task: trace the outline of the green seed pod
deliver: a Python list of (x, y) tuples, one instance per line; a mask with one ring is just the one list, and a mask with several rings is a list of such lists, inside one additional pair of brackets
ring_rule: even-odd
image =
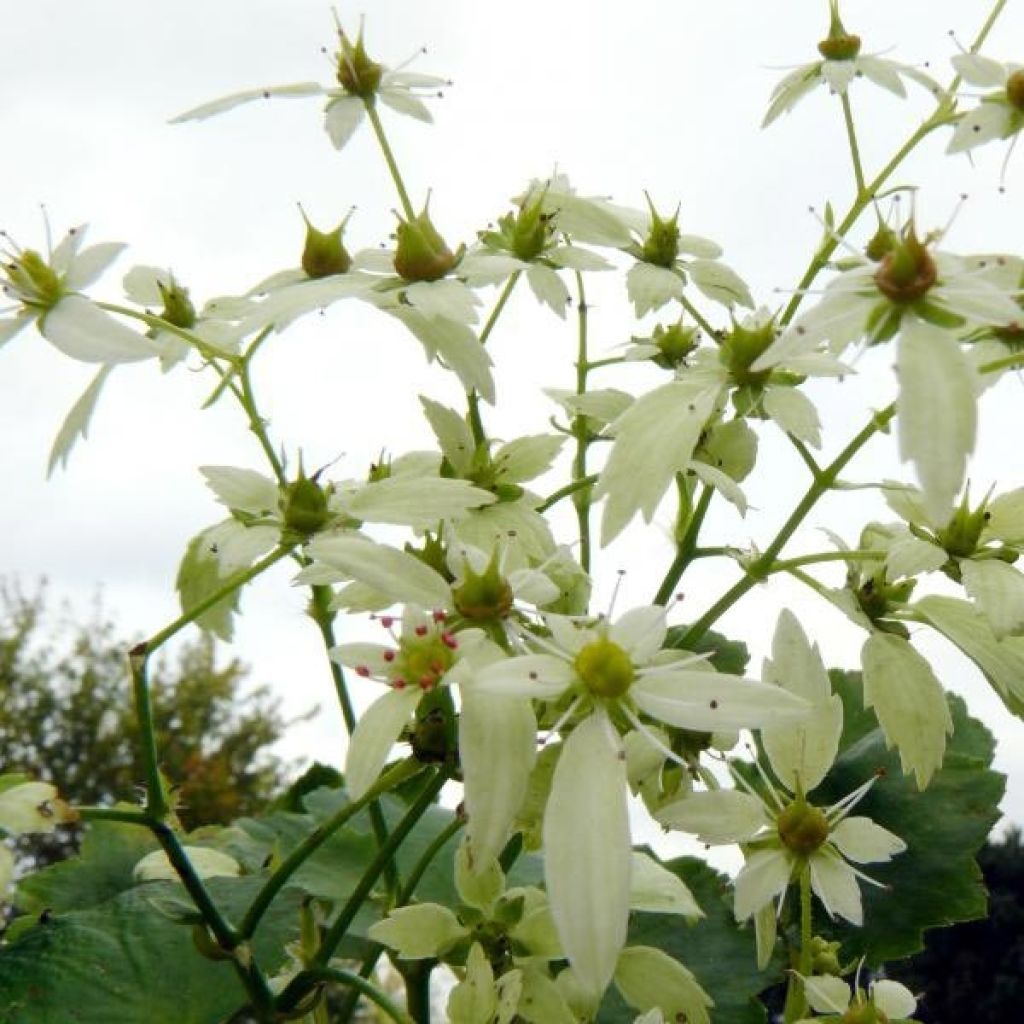
[(767, 350), (776, 338), (776, 329), (774, 317), (766, 322), (747, 327), (734, 322), (731, 330), (720, 339), (720, 361), (729, 369), (732, 380), (736, 385), (761, 386), (767, 381), (771, 373), (771, 369), (755, 372), (749, 369), (752, 363)]
[(628, 654), (621, 646), (606, 638), (600, 638), (584, 646), (574, 658), (574, 668), (588, 691), (594, 696), (609, 699), (621, 697), (627, 692), (635, 677), (635, 670)]
[(695, 351), (700, 342), (700, 332), (698, 328), (684, 325), (680, 322), (665, 326), (657, 324), (652, 333), (650, 341), (658, 347), (659, 353), (651, 358), (654, 363), (662, 368), (673, 370), (684, 364), (687, 357)]
[(411, 283), (437, 280), (445, 276), (456, 264), (457, 258), (451, 251), (430, 220), (426, 203), (422, 212), (411, 220), (400, 219), (396, 234), (397, 243), (394, 261), (395, 270), (402, 279)]
[(842, 969), (839, 953), (842, 944), (837, 941), (831, 942), (820, 936), (814, 936), (811, 942), (812, 964), (812, 974), (827, 974), (840, 976)]
[(890, 301), (900, 305), (912, 303), (922, 298), (937, 281), (937, 267), (926, 246), (917, 237), (913, 223), (906, 228), (901, 239), (883, 258), (874, 276), (877, 287)]
[(456, 610), (467, 619), (477, 623), (504, 619), (511, 610), (513, 602), (512, 587), (500, 572), (498, 552), (495, 550), (483, 572), (478, 574), (466, 562), (463, 583), (452, 591)]
[(345, 273), (351, 268), (352, 260), (342, 241), (344, 230), (351, 215), (351, 211), (334, 230), (324, 232), (319, 230), (312, 225), (301, 206), (300, 211), (306, 226), (306, 235), (301, 260), (301, 267), (310, 279), (317, 279)]
[(679, 248), (678, 207), (671, 218), (664, 219), (659, 216), (649, 196), (646, 196), (651, 215), (651, 226), (642, 247), (642, 261), (668, 269), (673, 265), (678, 255)]
[(346, 92), (371, 102), (379, 89), (384, 70), (383, 66), (369, 58), (364, 45), (362, 23), (354, 45), (339, 24), (337, 30), (339, 35), (340, 49), (336, 55), (337, 67), (336, 78)]
[(818, 44), (818, 52), (827, 60), (834, 61), (853, 60), (858, 56), (861, 48), (861, 40), (859, 36), (849, 33), (842, 24), (839, 13), (837, 0), (830, 0), (830, 23), (828, 36)]
[(786, 847), (801, 856), (807, 856), (813, 853), (823, 845), (827, 839), (829, 832), (828, 824), (824, 814), (820, 809), (809, 804), (801, 798), (796, 800), (783, 810), (776, 821), (779, 837)]
[(877, 263), (882, 261), (886, 255), (892, 251), (898, 243), (899, 239), (898, 235), (894, 230), (884, 223), (879, 223), (878, 228), (865, 247), (865, 253), (870, 260)]
[(317, 473), (311, 478), (307, 478), (300, 468), (300, 476), (289, 485), (282, 503), (282, 511), (285, 527), (303, 536), (310, 536), (324, 527), (329, 519), (328, 492), (317, 483)]
[(190, 329), (195, 325), (197, 318), (195, 310), (190, 298), (188, 289), (182, 286), (171, 276), (167, 285), (158, 280), (157, 285), (164, 307), (161, 316), (167, 322), (183, 329)]

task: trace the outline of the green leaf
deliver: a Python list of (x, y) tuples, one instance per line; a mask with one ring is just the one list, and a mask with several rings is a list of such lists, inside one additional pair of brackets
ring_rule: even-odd
[[(756, 968), (753, 927), (738, 927), (734, 917), (727, 878), (696, 858), (682, 857), (665, 863), (665, 867), (679, 877), (689, 888), (707, 917), (694, 927), (683, 926), (677, 917), (642, 913), (632, 916), (628, 944), (654, 946), (677, 959), (691, 971), (700, 985), (715, 1001), (710, 1013), (713, 1024), (763, 1024), (768, 1019), (765, 1010), (756, 1000), (757, 993), (783, 978), (781, 958), (764, 974)], [(616, 991), (611, 990), (604, 1000), (598, 1019), (599, 1024), (633, 1024), (637, 1012), (629, 1009)]]
[[(685, 649), (698, 653), (712, 652), (709, 662), (718, 672), (738, 676), (744, 675), (749, 659), (749, 650), (743, 641), (734, 641), (713, 630), (708, 630), (698, 640), (688, 645)], [(668, 630), (664, 646), (673, 649), (684, 649), (682, 640), (689, 628), (686, 624), (672, 627)]]
[(887, 864), (870, 865), (869, 875), (888, 888), (862, 885), (865, 922), (862, 928), (821, 920), (817, 931), (842, 940), (844, 959), (866, 956), (872, 965), (909, 955), (923, 948), (923, 930), (985, 916), (986, 894), (974, 856), (998, 818), (1005, 777), (989, 769), (994, 749), (993, 737), (982, 724), (968, 716), (962, 699), (947, 696), (955, 728), (942, 763), (925, 792), (919, 792), (913, 778), (900, 773), (897, 753), (886, 749), (885, 737), (870, 711), (863, 709), (861, 680), (855, 673), (832, 672), (833, 687), (844, 700), (844, 730), (840, 755), (824, 783), (815, 792), (815, 802), (823, 806), (844, 796), (880, 771), (883, 775), (856, 809), (907, 842), (908, 850)]
[[(204, 530), (189, 541), (177, 573), (176, 584), (183, 612), (187, 612), (224, 584), (216, 557), (209, 552), (209, 530)], [(233, 634), (233, 615), (238, 610), (239, 592), (237, 590), (206, 611), (196, 619), (196, 624), (226, 641), (230, 641)]]
[[(0, 949), (0, 1024), (177, 1024), (219, 1024), (245, 1003), (245, 994), (230, 964), (206, 960), (194, 946), (191, 928), (174, 923), (149, 902), (155, 899), (182, 898), (183, 888), (175, 883), (151, 883), (120, 895), (99, 906), (54, 917), (24, 932), (16, 941)], [(273, 974), (284, 962), (284, 945), (297, 935), (299, 895), (291, 892), (276, 902), (263, 920), (252, 945), (259, 966)], [(238, 920), (259, 886), (259, 879), (215, 879), (207, 882), (210, 893), (229, 918)]]

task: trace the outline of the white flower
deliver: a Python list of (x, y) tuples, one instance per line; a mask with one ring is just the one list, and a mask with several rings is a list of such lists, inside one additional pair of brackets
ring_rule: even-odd
[(120, 243), (103, 243), (81, 250), (87, 226), (72, 228), (45, 260), (36, 250), (19, 248), (6, 236), (7, 247), (0, 270), (3, 293), (18, 304), (0, 311), (0, 345), (4, 344), (30, 323), (35, 322), (41, 334), (64, 354), (85, 362), (109, 364), (141, 360), (158, 355), (160, 351), (149, 339), (125, 326), (82, 294), (80, 290), (96, 280), (126, 246)]
[(523, 636), (528, 648), (543, 650), (495, 662), (479, 670), (474, 685), (478, 692), (569, 702), (561, 721), (576, 720), (556, 766), (543, 824), (546, 881), (558, 934), (578, 982), (591, 999), (598, 1000), (611, 979), (625, 938), (629, 907), (631, 841), (627, 809), (628, 785), (625, 751), (609, 712), (620, 714), (658, 745), (639, 716), (643, 715), (673, 726), (710, 732), (790, 721), (807, 712), (807, 702), (778, 688), (752, 680), (719, 675), (705, 668), (692, 667), (703, 658), (676, 651), (661, 651), (668, 627), (663, 607), (636, 607), (612, 623), (545, 614), (544, 623), (551, 637)]
[(984, 88), (993, 88), (997, 91), (983, 95), (978, 105), (959, 118), (947, 150), (951, 153), (967, 151), (994, 139), (1005, 139), (1017, 134), (1024, 126), (1024, 64), (1003, 64), (975, 53), (966, 53), (952, 57), (952, 62), (960, 76), (968, 83)]
[(409, 61), (393, 71), (371, 60), (364, 49), (362, 26), (354, 44), (338, 24), (340, 48), (336, 55), (338, 85), (326, 86), (310, 82), (250, 89), (203, 104), (173, 118), (171, 123), (203, 119), (255, 100), (278, 96), (283, 97), (326, 96), (325, 128), (335, 148), (340, 149), (347, 143), (366, 116), (366, 109), (378, 100), (397, 112), (430, 123), (433, 117), (421, 99), (437, 94), (439, 89), (451, 83), (440, 77), (404, 71)]
[(2, 775), (0, 779), (0, 832), (15, 836), (27, 833), (51, 833), (58, 825), (76, 820), (76, 814), (65, 802), (59, 799), (56, 787), (49, 783), (30, 781), (19, 775)]
[(745, 920), (774, 899), (782, 899), (792, 879), (807, 870), (811, 886), (830, 916), (838, 915), (859, 926), (863, 917), (857, 878), (870, 879), (848, 863), (884, 862), (907, 847), (902, 840), (865, 817), (847, 817), (875, 782), (874, 778), (827, 809), (810, 805), (805, 795), (822, 781), (836, 756), (842, 724), (842, 704), (831, 692), (828, 677), (816, 646), (811, 646), (795, 618), (786, 611), (780, 618), (773, 643), (773, 660), (765, 664), (765, 676), (777, 680), (779, 688), (802, 696), (813, 709), (803, 721), (766, 726), (762, 735), (765, 753), (784, 789), (778, 791), (764, 778), (764, 796), (744, 782), (748, 791), (718, 790), (690, 795), (658, 812), (661, 823), (688, 831), (709, 844), (745, 843), (746, 862), (735, 880), (735, 913), (738, 920)]
[(847, 32), (839, 17), (838, 0), (830, 0), (830, 22), (829, 35), (817, 45), (823, 59), (798, 67), (783, 78), (773, 90), (769, 107), (761, 126), (765, 127), (790, 110), (805, 96), (819, 85), (826, 85), (833, 94), (845, 95), (849, 85), (856, 77), (863, 77), (901, 98), (907, 95), (902, 79), (908, 78), (935, 95), (941, 89), (931, 77), (913, 67), (872, 55), (861, 55), (861, 37)]

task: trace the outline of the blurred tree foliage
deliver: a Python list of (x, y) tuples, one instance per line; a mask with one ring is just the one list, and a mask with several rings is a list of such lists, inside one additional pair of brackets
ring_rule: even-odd
[[(0, 581), (0, 772), (21, 772), (55, 784), (64, 797), (78, 803), (105, 803), (135, 799), (144, 778), (126, 656), (132, 642), (121, 635), (98, 601), (88, 621), (73, 621), (66, 612), (55, 616), (48, 611), (44, 586), (27, 595), (16, 584)], [(177, 789), (180, 817), (185, 828), (221, 823), (262, 810), (284, 786), (288, 767), (271, 750), (288, 725), (267, 686), (246, 686), (249, 668), (236, 658), (219, 665), (214, 640), (206, 633), (179, 646), (175, 661), (153, 659), (150, 676), (162, 771)], [(72, 826), (52, 836), (22, 837), (17, 850), (38, 867), (70, 855), (77, 848), (78, 830)]]

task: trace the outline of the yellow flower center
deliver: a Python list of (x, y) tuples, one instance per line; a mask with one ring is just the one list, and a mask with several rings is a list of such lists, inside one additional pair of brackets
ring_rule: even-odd
[(607, 638), (601, 638), (586, 645), (580, 650), (574, 661), (574, 668), (588, 691), (594, 696), (609, 699), (619, 698), (627, 692), (635, 677), (635, 671), (630, 657), (622, 647)]
[(784, 809), (777, 819), (777, 828), (780, 839), (787, 848), (801, 856), (807, 856), (813, 853), (823, 845), (829, 835), (829, 828), (824, 813), (818, 808), (808, 804), (803, 800), (797, 800)]

